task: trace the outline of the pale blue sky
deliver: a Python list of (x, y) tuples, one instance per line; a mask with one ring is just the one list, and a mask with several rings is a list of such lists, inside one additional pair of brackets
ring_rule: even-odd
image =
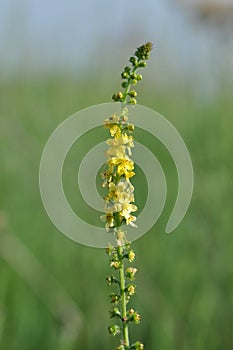
[(69, 71), (84, 69), (86, 65), (97, 66), (101, 63), (109, 65), (113, 60), (120, 60), (137, 46), (148, 40), (154, 42), (157, 49), (156, 64), (160, 71), (166, 70), (168, 75), (176, 72), (191, 76), (199, 73), (200, 77), (212, 75), (211, 67), (219, 64), (220, 57), (216, 49), (222, 39), (217, 30), (196, 22), (194, 14), (187, 12), (173, 0), (112, 1), (106, 0), (99, 1), (89, 0), (82, 1), (72, 0), (61, 1), (57, 0), (0, 0), (0, 71), (13, 74), (19, 70), (39, 73), (54, 69)]

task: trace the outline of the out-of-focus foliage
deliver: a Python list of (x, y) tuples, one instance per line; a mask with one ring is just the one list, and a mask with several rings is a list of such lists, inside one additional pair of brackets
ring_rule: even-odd
[[(114, 349), (113, 341), (106, 331), (108, 324), (108, 289), (104, 279), (108, 272), (108, 260), (103, 250), (80, 246), (64, 237), (51, 223), (45, 212), (40, 198), (38, 182), (38, 171), (41, 154), (48, 137), (60, 122), (76, 111), (87, 106), (107, 101), (116, 87), (113, 83), (97, 84), (93, 76), (81, 82), (67, 77), (54, 76), (40, 79), (20, 78), (5, 83), (0, 92), (0, 157), (1, 161), (0, 184), (0, 344), (1, 350), (41, 350)], [(177, 182), (175, 167), (165, 149), (148, 135), (136, 131), (135, 136), (156, 154), (167, 176), (168, 184), (168, 198), (165, 210), (155, 227), (146, 235), (134, 243), (137, 254), (137, 266), (139, 270), (137, 278), (138, 290), (135, 303), (143, 317), (141, 326), (137, 328), (137, 338), (141, 338), (147, 349), (211, 350), (230, 349), (233, 343), (232, 334), (233, 315), (232, 310), (233, 267), (232, 258), (232, 208), (233, 204), (232, 175), (232, 140), (233, 120), (230, 115), (230, 97), (224, 89), (216, 98), (206, 101), (194, 98), (190, 89), (160, 91), (144, 84), (140, 102), (155, 109), (168, 118), (177, 128), (183, 137), (190, 152), (194, 167), (195, 185), (191, 206), (184, 220), (171, 236), (164, 235), (165, 225), (176, 196)], [(136, 177), (137, 195), (140, 203), (140, 191), (144, 197), (145, 192)], [(77, 166), (74, 158), (68, 167)], [(70, 309), (76, 312), (74, 318)]]

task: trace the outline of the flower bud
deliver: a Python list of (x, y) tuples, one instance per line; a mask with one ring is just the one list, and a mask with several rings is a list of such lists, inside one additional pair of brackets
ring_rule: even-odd
[(137, 78), (137, 74), (135, 73), (131, 73), (130, 76), (131, 79), (136, 79)]
[(133, 311), (135, 310), (131, 308), (128, 312), (130, 316), (131, 315), (134, 314), (135, 311)]
[(130, 98), (129, 103), (133, 105), (136, 105), (137, 104), (137, 100), (134, 98)]
[(111, 303), (118, 304), (120, 300), (120, 296), (118, 294), (114, 293), (113, 292), (110, 296), (111, 300)]
[(106, 248), (105, 250), (108, 255), (112, 255), (116, 250), (116, 248), (109, 244)]
[(141, 342), (137, 341), (136, 343), (131, 346), (131, 349), (139, 350), (143, 350), (144, 348), (144, 346)]
[(129, 62), (131, 62), (133, 66), (135, 66), (137, 62), (137, 60), (133, 55), (131, 58), (130, 56)]
[(138, 67), (142, 67), (142, 68), (146, 67), (146, 62), (144, 61), (140, 62), (139, 61)]
[(126, 73), (128, 72), (125, 72), (125, 71), (121, 73), (121, 77), (124, 79), (126, 79), (130, 76)]
[(129, 96), (132, 97), (136, 97), (137, 96), (137, 92), (134, 90), (133, 90), (129, 92)]
[(124, 69), (124, 70), (126, 73), (130, 73), (131, 69), (129, 66), (126, 66)]
[(122, 92), (118, 92), (118, 93), (113, 94), (112, 99), (116, 102), (121, 101), (123, 97), (123, 96)]
[(117, 96), (118, 95), (114, 94), (113, 93), (112, 98), (116, 103), (118, 101)]
[(117, 283), (119, 284), (119, 282), (112, 274), (110, 277), (109, 275), (106, 279), (107, 282), (109, 286), (114, 284)]
[(118, 350), (124, 350), (126, 348), (122, 345), (120, 345), (115, 349)]
[(141, 46), (136, 50), (135, 55), (140, 59), (145, 60), (143, 59), (147, 59), (149, 58), (149, 54), (153, 47), (152, 43), (150, 42), (147, 43)]
[(135, 310), (131, 308), (131, 309), (127, 311), (128, 322), (129, 321), (130, 321), (136, 324), (139, 324), (141, 320), (141, 315), (140, 315), (135, 311), (133, 311)]
[(128, 129), (129, 131), (133, 131), (134, 129), (134, 125), (132, 124), (128, 124)]
[(121, 330), (119, 325), (112, 325), (108, 327), (108, 330), (111, 335), (115, 336), (119, 334), (120, 334)]
[(141, 315), (140, 315), (136, 312), (134, 312), (132, 321), (136, 324), (139, 324), (141, 320)]

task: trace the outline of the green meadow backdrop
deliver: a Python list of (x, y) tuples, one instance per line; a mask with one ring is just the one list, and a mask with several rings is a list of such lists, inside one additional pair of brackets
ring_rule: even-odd
[[(56, 74), (39, 77), (23, 76), (6, 80), (0, 87), (0, 241), (0, 350), (40, 350), (113, 349), (117, 343), (106, 330), (110, 322), (108, 313), (111, 288), (107, 287), (105, 279), (109, 272), (108, 258), (104, 250), (82, 246), (68, 239), (57, 230), (50, 221), (41, 202), (38, 180), (38, 173), (40, 158), (47, 139), (56, 127), (68, 116), (85, 107), (109, 101), (112, 94), (120, 83), (117, 75), (112, 79), (98, 80), (98, 75), (90, 74), (80, 78)], [(159, 159), (167, 178), (168, 194), (164, 211), (155, 226), (144, 236), (133, 244), (137, 254), (136, 264), (139, 271), (136, 282), (138, 286), (132, 305), (142, 314), (141, 326), (132, 327), (132, 337), (143, 340), (146, 349), (177, 350), (210, 350), (231, 349), (233, 344), (232, 327), (233, 322), (232, 301), (233, 275), (232, 248), (233, 244), (232, 225), (233, 190), (232, 183), (232, 139), (233, 123), (231, 107), (231, 95), (227, 88), (206, 99), (194, 93), (190, 86), (155, 88), (148, 75), (140, 84), (139, 103), (155, 109), (170, 120), (181, 134), (190, 152), (194, 169), (195, 183), (192, 201), (187, 214), (178, 228), (170, 236), (163, 233), (177, 194), (177, 179), (175, 167), (170, 156), (159, 142), (136, 130), (135, 137), (149, 147)], [(67, 194), (74, 208), (88, 219), (93, 214), (88, 207), (83, 207), (78, 191), (74, 185), (73, 170), (89, 146), (88, 137), (76, 146), (76, 156), (71, 157), (66, 166), (64, 181)], [(145, 176), (139, 172), (135, 179), (137, 201), (141, 207), (145, 201)], [(94, 142), (99, 140), (99, 135), (92, 134), (90, 138)], [(107, 136), (103, 128), (103, 136)]]

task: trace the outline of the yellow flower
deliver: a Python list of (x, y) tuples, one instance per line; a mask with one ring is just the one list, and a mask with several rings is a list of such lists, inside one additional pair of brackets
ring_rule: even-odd
[(126, 147), (128, 152), (128, 153), (130, 156), (132, 155), (131, 148), (134, 147), (133, 141), (133, 137), (131, 136), (129, 136), (125, 133), (120, 136), (121, 137), (118, 136), (107, 140), (106, 142), (109, 147), (110, 145), (110, 147), (106, 153), (107, 156), (112, 157), (117, 157), (122, 158), (126, 156)]
[(117, 157), (122, 158), (126, 155), (125, 150), (127, 148), (123, 145), (117, 145), (119, 146), (114, 146), (109, 148), (106, 152), (106, 156), (111, 157)]
[(114, 166), (120, 164), (121, 160), (122, 159), (117, 157), (114, 157), (110, 158), (107, 162), (108, 165), (110, 166)]
[(137, 225), (133, 222), (136, 221), (136, 217), (132, 215), (129, 215), (126, 219), (126, 224), (131, 226), (137, 228)]
[(121, 205), (128, 204), (131, 202), (134, 202), (134, 197), (133, 193), (129, 192), (125, 192), (127, 191), (123, 192), (117, 192), (118, 199), (119, 203), (123, 204)]
[(126, 274), (129, 279), (132, 280), (133, 280), (135, 275), (137, 271), (137, 269), (132, 267), (128, 267), (126, 270)]
[(118, 261), (112, 261), (110, 264), (110, 266), (116, 268), (114, 269), (118, 269), (120, 266), (120, 262)]
[(112, 182), (110, 182), (109, 185), (109, 191), (114, 192), (116, 191), (116, 185)]
[(122, 136), (122, 141), (124, 144), (128, 144), (129, 147), (134, 147), (133, 138), (132, 136), (128, 136), (125, 132)]
[(104, 180), (102, 186), (105, 187), (106, 187), (108, 183), (112, 181), (112, 173), (111, 175), (110, 171), (104, 171), (101, 175), (102, 179)]
[(135, 255), (134, 251), (130, 250), (128, 254), (128, 258), (130, 262), (134, 261), (135, 257)]
[(131, 171), (133, 172), (129, 172), (125, 173), (125, 177), (127, 180), (135, 175), (135, 172)]
[(122, 210), (121, 215), (126, 219), (126, 223), (127, 225), (132, 221), (136, 220), (136, 218), (129, 214), (132, 212), (137, 211), (137, 206), (132, 204), (128, 204), (124, 203), (123, 205), (122, 203)]
[(109, 202), (111, 200), (116, 201), (117, 199), (116, 189), (116, 185), (112, 182), (111, 181), (108, 185), (109, 192), (108, 193), (104, 200), (107, 202)]
[(124, 145), (128, 144), (130, 147), (134, 147), (133, 141), (133, 137), (132, 136), (128, 136), (126, 133), (122, 133), (120, 138), (115, 138), (117, 137), (109, 139), (106, 141), (107, 145), (112, 146)]
[(139, 324), (141, 320), (141, 315), (136, 312), (133, 314), (133, 321), (136, 323), (134, 324)]
[(110, 127), (110, 133), (112, 137), (115, 136), (116, 138), (120, 138), (121, 136), (121, 130), (118, 125), (114, 124), (113, 123)]
[(101, 218), (100, 216), (101, 220), (105, 222), (105, 226), (107, 230), (110, 228), (114, 227), (115, 226), (114, 221), (113, 213), (111, 212), (107, 212), (106, 214), (102, 215), (101, 214)]
[(120, 176), (124, 175), (127, 180), (135, 174), (132, 170), (134, 169), (134, 162), (130, 159), (126, 158), (122, 158), (118, 160), (117, 174)]
[(127, 289), (128, 294), (131, 296), (135, 294), (135, 287), (133, 285), (129, 285)]
[[(123, 196), (123, 194), (125, 194), (133, 196), (134, 188), (134, 186), (129, 182), (131, 181), (126, 181), (122, 179), (117, 185), (117, 191), (121, 192)], [(129, 200), (132, 201), (134, 200)]]

